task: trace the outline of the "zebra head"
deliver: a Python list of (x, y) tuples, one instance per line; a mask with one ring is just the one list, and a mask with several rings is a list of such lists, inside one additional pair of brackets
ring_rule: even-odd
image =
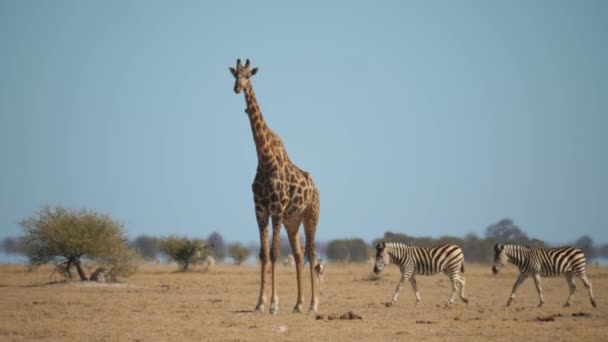
[(390, 264), (390, 257), (387, 250), (386, 249), (386, 242), (380, 242), (375, 245), (376, 251), (376, 259), (374, 269), (374, 273), (377, 274), (381, 273), (383, 269), (386, 265)]
[(506, 247), (502, 244), (496, 244), (494, 247), (495, 254), (494, 257), (494, 261), (492, 269), (492, 271), (494, 275), (498, 274), (500, 270), (508, 261), (508, 257), (505, 248)]

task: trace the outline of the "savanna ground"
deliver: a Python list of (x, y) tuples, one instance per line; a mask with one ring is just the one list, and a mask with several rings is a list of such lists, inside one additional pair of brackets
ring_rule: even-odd
[[(577, 291), (571, 308), (562, 308), (569, 290), (563, 278), (542, 279), (546, 304), (539, 309), (533, 281), (529, 279), (520, 287), (515, 303), (507, 309), (505, 304), (517, 274), (513, 266), (507, 266), (497, 278), (491, 275), (490, 266), (466, 265), (467, 295), (471, 301), (468, 306), (458, 300), (453, 306), (445, 306), (449, 294), (448, 279), (443, 275), (417, 278), (422, 300), (417, 306), (409, 283), (404, 284), (398, 303), (391, 307), (383, 305), (391, 296), (399, 276), (398, 269), (391, 265), (377, 281), (370, 277), (372, 266), (368, 264), (328, 264), (318, 309), (321, 314), (341, 314), (351, 311), (361, 316), (362, 320), (316, 320), (315, 315), (295, 314), (290, 311), (295, 303), (295, 269), (282, 265), (278, 267), (280, 313), (276, 316), (251, 312), (256, 302), (259, 289), (259, 272), (257, 266), (218, 265), (208, 272), (176, 273), (174, 267), (163, 265), (146, 265), (122, 284), (108, 285), (75, 282), (49, 283), (50, 267), (29, 273), (22, 265), (0, 265), (0, 340), (117, 340), (124, 341), (193, 340), (325, 340), (329, 341), (390, 340), (468, 340), (601, 341), (608, 340), (608, 267), (588, 266), (588, 274), (594, 286), (598, 308), (592, 308), (583, 285), (577, 279)], [(305, 278), (305, 295), (309, 298), (309, 274)], [(591, 314), (579, 317), (571, 315), (581, 312)], [(554, 319), (546, 322), (538, 321), (538, 317)]]

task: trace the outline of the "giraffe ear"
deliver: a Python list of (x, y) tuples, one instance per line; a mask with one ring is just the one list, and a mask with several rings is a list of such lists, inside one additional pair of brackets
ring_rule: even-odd
[(232, 75), (236, 77), (236, 72), (235, 68), (231, 67), (229, 67), (229, 71), (230, 71)]
[(251, 72), (251, 76), (255, 75), (257, 73), (258, 69), (257, 67), (256, 67), (252, 69)]

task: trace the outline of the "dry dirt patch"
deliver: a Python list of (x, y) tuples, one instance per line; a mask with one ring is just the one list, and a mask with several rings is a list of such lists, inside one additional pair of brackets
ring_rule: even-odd
[[(433, 277), (418, 277), (418, 287), (423, 300), (417, 306), (411, 288), (403, 286), (398, 302), (389, 308), (383, 304), (390, 299), (399, 277), (398, 268), (390, 267), (377, 280), (371, 277), (370, 265), (328, 264), (319, 306), (320, 312), (338, 319), (315, 320), (317, 315), (291, 313), (296, 300), (295, 269), (279, 267), (278, 273), (279, 315), (273, 316), (252, 312), (259, 292), (259, 271), (257, 266), (218, 265), (214, 270), (207, 272), (175, 273), (173, 267), (158, 265), (144, 266), (123, 284), (104, 284), (73, 282), (48, 284), (49, 269), (29, 272), (18, 266), (0, 266), (0, 340), (144, 340), (218, 340), (227, 341), (287, 340), (294, 341), (325, 340), (340, 341), (421, 339), (442, 341), (447, 340), (485, 341), (490, 340), (524, 340), (547, 341), (559, 340), (604, 341), (608, 333), (608, 268), (590, 267), (588, 271), (598, 302), (598, 308), (592, 308), (582, 285), (578, 288), (571, 308), (561, 308), (569, 291), (563, 278), (543, 279), (545, 306), (537, 308), (538, 301), (533, 282), (525, 282), (518, 291), (516, 301), (512, 307), (504, 307), (517, 273), (509, 267), (497, 277), (492, 276), (489, 266), (468, 265), (465, 275), (469, 305), (458, 302), (451, 306), (445, 306), (450, 293), (449, 282), (440, 275)], [(310, 279), (305, 275), (304, 295), (309, 300)], [(551, 316), (554, 322), (538, 321)]]

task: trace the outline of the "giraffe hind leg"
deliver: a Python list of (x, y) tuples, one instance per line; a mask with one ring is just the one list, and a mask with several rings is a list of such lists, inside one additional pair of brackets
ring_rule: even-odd
[(302, 284), (303, 266), (303, 255), (300, 241), (299, 230), (300, 222), (301, 221), (297, 220), (292, 222), (285, 222), (285, 225), (293, 254), (296, 267), (297, 293), (297, 300), (293, 310), (293, 312), (302, 313), (303, 301), (304, 301)]
[(317, 282), (315, 282), (315, 269), (314, 269), (316, 261), (315, 242), (315, 237), (319, 216), (319, 205), (317, 201), (304, 211), (303, 223), (306, 242), (305, 254), (308, 258), (311, 278), (311, 298), (309, 310), (309, 313), (317, 313), (318, 303), (317, 290), (316, 288)]

